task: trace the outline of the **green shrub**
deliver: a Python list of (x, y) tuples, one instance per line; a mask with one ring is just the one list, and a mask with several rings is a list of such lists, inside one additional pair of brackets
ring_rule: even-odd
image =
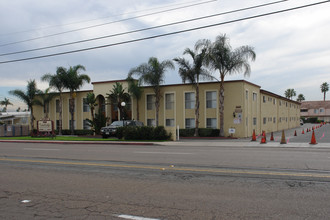
[(172, 134), (168, 134), (164, 127), (163, 126), (153, 127), (147, 126), (137, 127), (127, 126), (125, 127), (121, 127), (117, 128), (116, 136), (120, 139), (131, 140), (169, 140)]
[[(93, 133), (93, 131), (91, 130), (86, 130), (81, 129), (77, 130), (74, 130), (74, 135), (92, 135)], [(62, 129), (62, 135), (71, 135), (71, 130), (66, 129)], [(55, 132), (58, 136), (58, 130), (57, 130)]]
[[(199, 128), (198, 131), (199, 136), (202, 137), (218, 137), (219, 135), (219, 129), (201, 128)], [(194, 137), (195, 131), (194, 127), (189, 129), (181, 129), (179, 130), (180, 134), (180, 137)]]
[(196, 129), (193, 128), (189, 129), (179, 129), (180, 136), (183, 137), (190, 137), (194, 136), (195, 130)]

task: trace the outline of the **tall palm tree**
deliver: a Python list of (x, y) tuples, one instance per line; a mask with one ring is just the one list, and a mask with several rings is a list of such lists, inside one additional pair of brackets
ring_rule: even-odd
[(291, 99), (296, 96), (296, 91), (293, 89), (288, 89), (284, 92), (286, 93), (284, 94), (286, 98), (293, 100)]
[(33, 136), (34, 124), (34, 118), (35, 120), (33, 113), (33, 105), (41, 105), (40, 99), (39, 101), (36, 97), (36, 95), (40, 92), (37, 88), (37, 86), (35, 80), (29, 80), (27, 86), (27, 88), (25, 92), (21, 90), (18, 89), (9, 91), (10, 94), (15, 96), (23, 101), (28, 107), (31, 113), (30, 114), (30, 125), (31, 129), (30, 133), (32, 137)]
[(321, 89), (321, 91), (324, 95), (324, 102), (326, 98), (326, 92), (330, 91), (329, 90), (329, 84), (327, 82), (323, 82), (325, 83), (322, 83), (320, 87)]
[(58, 95), (55, 93), (50, 93), (50, 88), (47, 88), (44, 92), (42, 91), (39, 92), (39, 95), (41, 99), (41, 105), (42, 105), (44, 110), (45, 118), (48, 118), (49, 116), (49, 104), (52, 99), (56, 96)]
[(136, 80), (130, 77), (127, 78), (128, 84), (128, 91), (137, 101), (136, 109), (137, 113), (137, 118), (135, 119), (139, 121), (139, 101), (142, 95), (143, 90), (141, 86), (139, 85), (139, 81)]
[(7, 106), (9, 105), (13, 105), (10, 101), (10, 100), (6, 98), (5, 97), (3, 101), (0, 101), (0, 105), (1, 105), (5, 106), (3, 110), (7, 111)]
[(156, 57), (153, 57), (149, 58), (148, 63), (144, 63), (137, 67), (130, 70), (128, 77), (132, 77), (133, 75), (137, 75), (140, 77), (139, 80), (141, 84), (146, 84), (152, 86), (153, 90), (155, 94), (156, 120), (156, 126), (160, 125), (159, 124), (159, 111), (161, 95), (161, 90), (160, 86), (164, 81), (165, 75), (165, 71), (168, 69), (173, 69), (175, 68), (173, 62), (170, 60), (165, 60), (161, 62), (160, 63)]
[(297, 101), (300, 102), (304, 101), (305, 99), (305, 98), (303, 94), (299, 94), (297, 98)]
[(228, 75), (230, 75), (244, 71), (244, 76), (249, 76), (251, 71), (249, 60), (253, 61), (257, 58), (253, 47), (249, 46), (241, 46), (237, 48), (233, 49), (230, 44), (229, 39), (225, 34), (220, 34), (222, 35), (217, 36), (215, 42), (211, 43), (211, 41), (207, 40), (200, 40), (197, 44), (197, 48), (202, 47), (208, 47), (206, 59), (206, 65), (214, 70), (218, 70), (220, 74), (219, 106), (220, 124), (220, 130), (219, 135), (224, 137), (224, 100), (225, 96), (224, 85), (224, 78)]
[(123, 102), (129, 102), (130, 98), (130, 97), (129, 93), (126, 92), (121, 83), (117, 82), (113, 85), (112, 91), (111, 89), (110, 93), (107, 93), (108, 97), (113, 105), (116, 104), (118, 109), (120, 113), (120, 118), (123, 118), (123, 110), (124, 110), (122, 105), (120, 104)]
[(62, 135), (62, 104), (63, 102), (62, 93), (65, 88), (64, 87), (64, 76), (61, 71), (62, 67), (57, 67), (56, 74), (47, 74), (43, 75), (41, 79), (42, 81), (46, 81), (49, 83), (49, 87), (54, 89), (58, 91), (59, 93), (59, 124), (58, 128), (59, 132), (59, 135)]
[(193, 61), (193, 64), (190, 64), (189, 61), (184, 58), (174, 58), (174, 62), (175, 61), (178, 63), (179, 67), (179, 74), (184, 84), (187, 81), (192, 84), (192, 85), (195, 89), (195, 131), (194, 136), (198, 136), (199, 120), (199, 109), (200, 105), (199, 96), (199, 86), (200, 78), (207, 79), (213, 79), (212, 75), (206, 70), (203, 66), (205, 62), (206, 52), (206, 48), (202, 48), (200, 51), (196, 46), (198, 46), (196, 43), (195, 49), (194, 51), (188, 48), (186, 48), (183, 54), (184, 55), (189, 54)]
[(70, 93), (70, 99), (69, 106), (71, 118), (71, 123), (70, 121), (71, 129), (71, 135), (75, 134), (74, 133), (74, 106), (76, 94), (75, 92), (82, 87), (85, 82), (90, 83), (90, 78), (88, 75), (84, 74), (79, 74), (80, 70), (81, 70), (85, 71), (85, 67), (81, 65), (77, 65), (72, 67), (71, 66), (67, 69), (63, 67), (59, 67), (58, 70), (62, 75), (63, 73), (63, 82), (64, 88), (68, 89)]

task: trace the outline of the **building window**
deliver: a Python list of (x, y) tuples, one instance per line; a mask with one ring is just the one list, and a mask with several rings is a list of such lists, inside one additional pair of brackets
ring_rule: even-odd
[(257, 118), (255, 116), (253, 119), (253, 125), (257, 125)]
[(60, 121), (58, 120), (56, 120), (56, 130), (59, 130), (60, 125), (59, 124)]
[(49, 102), (45, 102), (47, 103), (44, 103), (44, 111), (43, 109), (44, 113), (49, 113)]
[(318, 109), (314, 109), (314, 113), (316, 114), (320, 113), (318, 111)]
[(324, 109), (320, 109), (319, 112), (322, 113), (324, 112)]
[(91, 128), (90, 124), (87, 120), (83, 120), (83, 129), (86, 130), (90, 130)]
[(246, 92), (246, 100), (248, 100), (249, 93), (247, 89)]
[(156, 122), (155, 119), (147, 119), (147, 126), (156, 126)]
[(174, 121), (174, 119), (166, 119), (166, 126), (169, 127), (174, 127), (175, 126)]
[(263, 103), (266, 103), (266, 98), (267, 97), (263, 96)]
[(217, 127), (217, 123), (216, 118), (207, 118), (207, 123), (206, 127), (209, 128), (216, 129)]
[(188, 92), (186, 93), (185, 94), (185, 109), (193, 109), (195, 105), (195, 94), (192, 92)]
[(195, 128), (195, 119), (193, 118), (186, 118), (185, 121), (185, 128), (188, 128), (186, 129), (191, 128)]
[(253, 93), (253, 101), (256, 101), (257, 99), (257, 93)]
[(216, 96), (216, 92), (214, 91), (210, 92), (206, 92), (206, 108), (216, 108), (216, 103), (217, 101)]
[(274, 97), (273, 102), (273, 104), (276, 105), (276, 99)]
[(267, 120), (267, 118), (265, 116), (263, 119), (263, 124), (266, 124)]
[(155, 106), (155, 95), (147, 95), (147, 110), (153, 110)]
[(165, 94), (165, 106), (166, 110), (169, 110), (174, 109), (174, 94)]
[(56, 102), (56, 113), (59, 113), (60, 111), (60, 100), (57, 99)]
[(273, 118), (273, 123), (276, 123), (276, 117)]
[(90, 107), (87, 102), (87, 98), (83, 98), (83, 112), (90, 112)]

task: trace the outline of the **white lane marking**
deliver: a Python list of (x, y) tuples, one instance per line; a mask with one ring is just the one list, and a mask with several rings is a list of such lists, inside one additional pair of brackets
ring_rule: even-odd
[(149, 218), (141, 217), (137, 216), (127, 215), (116, 215), (117, 217), (125, 219), (136, 220), (159, 220), (161, 219)]
[(195, 153), (181, 152), (152, 152), (140, 151), (136, 151), (133, 153), (140, 154), (164, 154), (179, 155), (191, 155)]
[(21, 203), (27, 203), (31, 202), (31, 200), (22, 200)]
[(58, 151), (61, 149), (51, 149), (37, 148), (24, 148), (24, 150), (40, 151)]

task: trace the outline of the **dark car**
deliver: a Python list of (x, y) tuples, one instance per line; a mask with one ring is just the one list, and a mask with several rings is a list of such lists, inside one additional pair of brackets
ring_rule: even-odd
[(111, 137), (112, 136), (116, 136), (116, 132), (118, 127), (127, 126), (144, 126), (144, 124), (142, 122), (133, 120), (127, 120), (123, 121), (115, 121), (111, 124), (109, 126), (103, 127), (101, 129), (101, 134), (103, 138)]

